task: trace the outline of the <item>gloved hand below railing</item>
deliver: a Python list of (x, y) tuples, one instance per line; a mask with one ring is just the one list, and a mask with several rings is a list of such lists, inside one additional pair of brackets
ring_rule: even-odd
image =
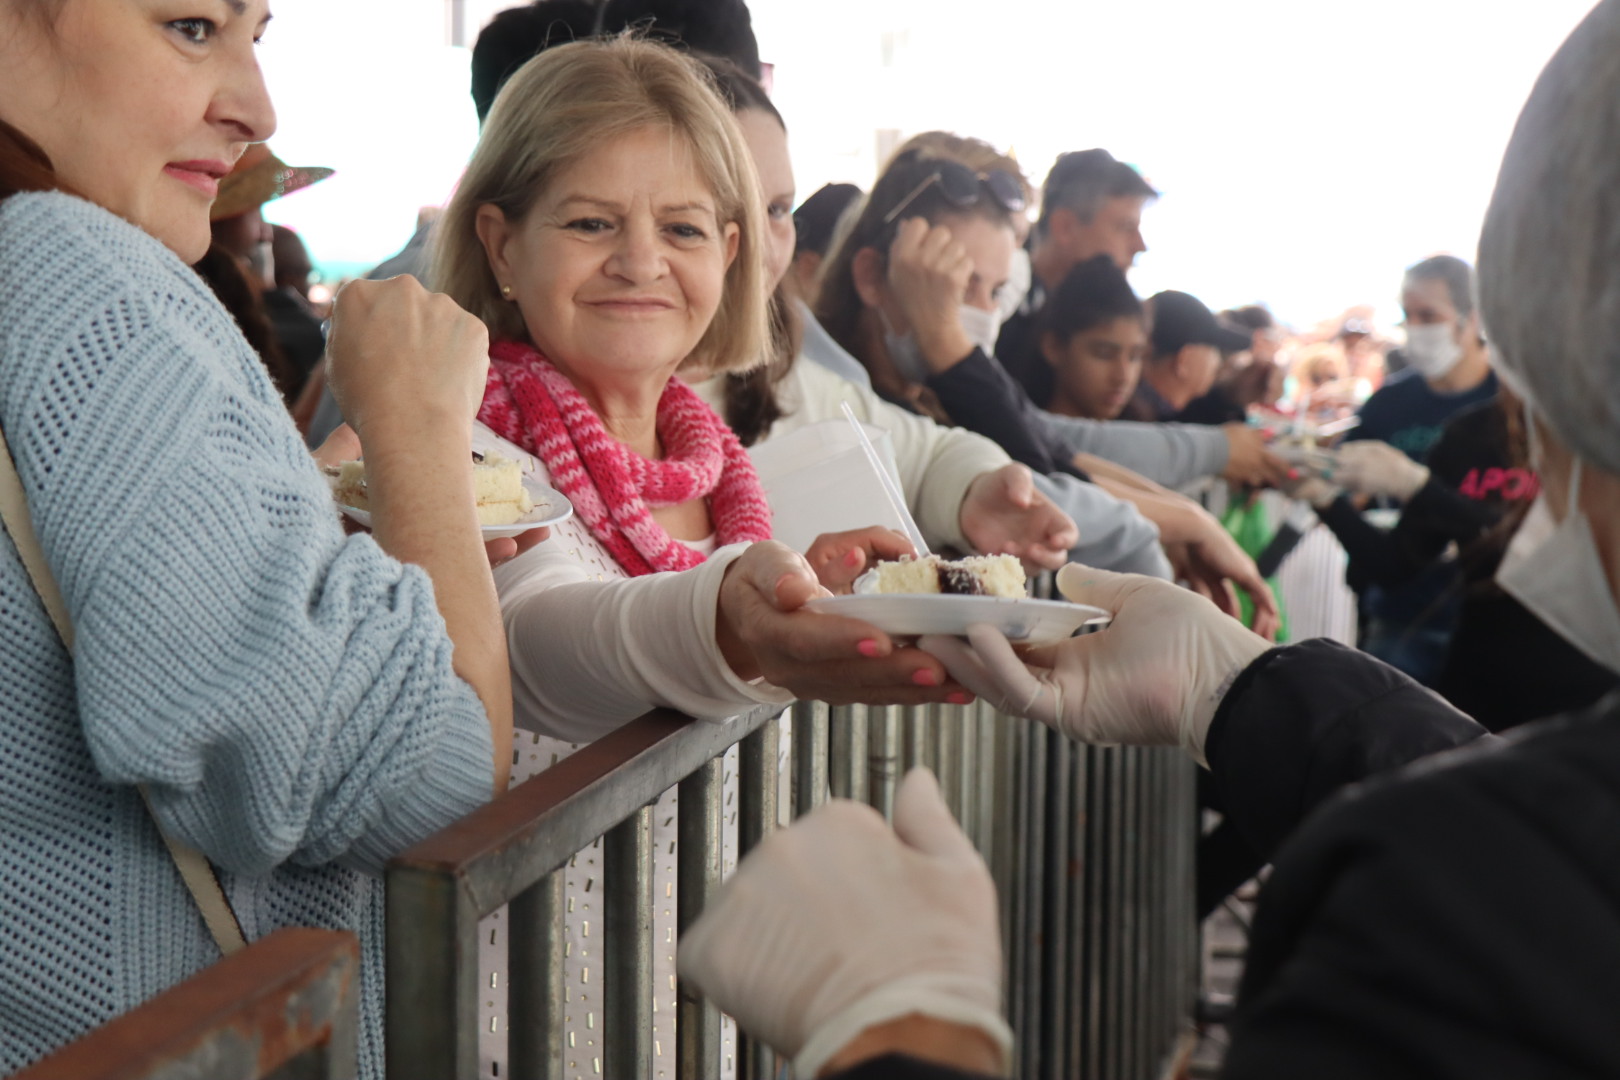
[(828, 1065), (850, 1066), (855, 1059), (895, 1051), (1002, 1075), (1010, 1068), (1012, 1033), (1000, 1012), (1002, 963), (995, 890), (984, 862), (953, 818), (930, 771), (916, 768), (907, 776), (897, 793), (892, 830), (873, 809), (846, 800), (832, 801), (762, 843), (679, 942), (679, 972), (743, 1027), (794, 1060), (796, 1076), (815, 1077)]

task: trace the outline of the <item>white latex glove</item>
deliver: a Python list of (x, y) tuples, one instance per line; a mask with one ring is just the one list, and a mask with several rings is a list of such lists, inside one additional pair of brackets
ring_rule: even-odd
[(1321, 477), (1309, 476), (1304, 479), (1293, 483), (1284, 488), (1286, 494), (1295, 499), (1304, 501), (1317, 510), (1325, 510), (1335, 502), (1344, 492), (1343, 488)]
[(1039, 721), (1079, 741), (1093, 744), (1179, 745), (1205, 767), (1204, 742), (1216, 709), (1236, 678), (1271, 645), (1221, 612), (1207, 599), (1158, 579), (1106, 572), (1071, 563), (1058, 573), (1057, 584), (1064, 597), (1114, 613), (1108, 628), (1049, 647), (1027, 650), (1022, 660), (1001, 633), (985, 625), (969, 626), (968, 641), (941, 635), (924, 636), (919, 645), (940, 659), (959, 682), (1003, 710)]
[(892, 830), (871, 807), (836, 799), (766, 839), (741, 865), (678, 945), (679, 972), (744, 1029), (794, 1060), (795, 1076), (812, 1079), (834, 1055), (865, 1029), (915, 1013), (981, 1029), (1003, 1050), (1003, 1074), (1010, 1065), (1012, 1034), (1001, 1013), (1002, 963), (995, 889), (987, 868), (944, 804), (932, 773), (916, 768), (902, 781), (896, 797)]
[(1409, 500), (1429, 480), (1430, 470), (1388, 444), (1373, 440), (1363, 440), (1348, 443), (1339, 448), (1332, 479), (1344, 488), (1361, 494), (1389, 496), (1401, 501)]

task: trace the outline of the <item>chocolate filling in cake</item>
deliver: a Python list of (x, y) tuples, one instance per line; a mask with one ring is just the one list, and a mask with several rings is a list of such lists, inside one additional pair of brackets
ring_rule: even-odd
[(962, 567), (940, 561), (937, 565), (937, 573), (940, 593), (962, 595), (986, 595), (986, 590), (978, 575)]

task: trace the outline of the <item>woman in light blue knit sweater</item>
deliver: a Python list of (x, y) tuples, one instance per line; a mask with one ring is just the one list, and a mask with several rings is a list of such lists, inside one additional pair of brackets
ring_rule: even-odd
[(361, 1052), (363, 1075), (381, 1076), (381, 866), (391, 854), (473, 810), (502, 785), (511, 750), (506, 651), (473, 508), (468, 437), (484, 381), (486, 339), (480, 324), (408, 279), (368, 285), (341, 303), (332, 344), (333, 374), (371, 466), (376, 538), (343, 536), (325, 484), (257, 360), (224, 310), (186, 265), (207, 248), (209, 207), (220, 175), (275, 123), (252, 52), (266, 17), (265, 0), (0, 0), (0, 423), (17, 464), (37, 534), (77, 632), (72, 657), (57, 636), (9, 539), (0, 540), (0, 1074), (19, 1068), (219, 958), (136, 790), (144, 783), (162, 826), (210, 856), (249, 941), (285, 924), (352, 928), (363, 941)]

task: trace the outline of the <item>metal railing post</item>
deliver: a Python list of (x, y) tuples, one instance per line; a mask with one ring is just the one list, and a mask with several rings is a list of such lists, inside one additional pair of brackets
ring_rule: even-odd
[(606, 918), (604, 992), (603, 1076), (649, 1080), (653, 1057), (652, 1005), (653, 1001), (653, 917), (652, 808), (646, 805), (604, 835), (605, 898)]
[(514, 898), (508, 909), (507, 926), (509, 938), (508, 1011), (509, 1068), (512, 1080), (560, 1080), (564, 1071), (565, 995), (564, 930), (566, 870), (555, 871)]
[(778, 826), (781, 791), (781, 733), (779, 720), (772, 720), (741, 742), (739, 750), (738, 815), (739, 856), (745, 856)]
[[(780, 792), (780, 723), (774, 719), (740, 743), (739, 768), (739, 853), (744, 857), (777, 827)], [(775, 1055), (768, 1047), (739, 1030), (737, 1037), (737, 1076), (746, 1080), (772, 1080), (776, 1070)], [(815, 727), (814, 711), (794, 705), (793, 742), (796, 749), (801, 744), (800, 725)], [(819, 790), (825, 792), (825, 722), (823, 717), (819, 741), (822, 748)], [(687, 923), (684, 893), (681, 902), (681, 920), (683, 928)], [(796, 769), (798, 764), (796, 752), (790, 766)], [(684, 1054), (680, 1076), (686, 1077)], [(806, 784), (816, 784), (815, 777), (810, 777)], [(708, 1075), (694, 1072), (693, 1076)], [(808, 741), (816, 741), (813, 734)]]
[(474, 1080), (478, 1072), (478, 1022), (479, 980), (476, 932), (478, 913), (459, 879), (418, 868), (391, 866), (386, 872), (385, 971), (387, 1006), (384, 1039), (391, 1080)]
[[(724, 757), (717, 757), (680, 782), (678, 795), (677, 916), (678, 932), (683, 934), (697, 919), (720, 883), (723, 851), (723, 819)], [(721, 1073), (721, 1023), (719, 1010), (684, 981), (679, 985), (677, 1025), (677, 1075), (685, 1080), (719, 1080)], [(772, 753), (772, 775), (775, 763)]]
[(868, 706), (832, 706), (828, 714), (829, 742), (829, 781), (832, 796), (864, 803), (868, 801)]
[(1073, 940), (1069, 929), (1071, 875), (1071, 831), (1074, 825), (1071, 779), (1072, 757), (1070, 740), (1054, 731), (1041, 731), (1048, 745), (1046, 817), (1047, 835), (1046, 890), (1041, 949), (1037, 950), (1042, 965), (1042, 1075), (1053, 1080), (1068, 1080), (1074, 1073), (1067, 1058), (1068, 993), (1074, 965), (1071, 959)]
[[(956, 711), (959, 717), (961, 766), (959, 784), (959, 818), (964, 830), (977, 845), (981, 836), (979, 790), (982, 763), (979, 754), (979, 733), (982, 711), (980, 703), (976, 702)], [(980, 847), (981, 855), (985, 851)]]
[(894, 800), (901, 772), (902, 730), (901, 708), (896, 706), (869, 707), (869, 745), (867, 761), (870, 803), (888, 820), (892, 820)]
[(793, 812), (795, 817), (807, 814), (826, 799), (829, 791), (829, 762), (830, 758), (828, 706), (814, 702), (798, 702), (792, 708), (792, 740)]

